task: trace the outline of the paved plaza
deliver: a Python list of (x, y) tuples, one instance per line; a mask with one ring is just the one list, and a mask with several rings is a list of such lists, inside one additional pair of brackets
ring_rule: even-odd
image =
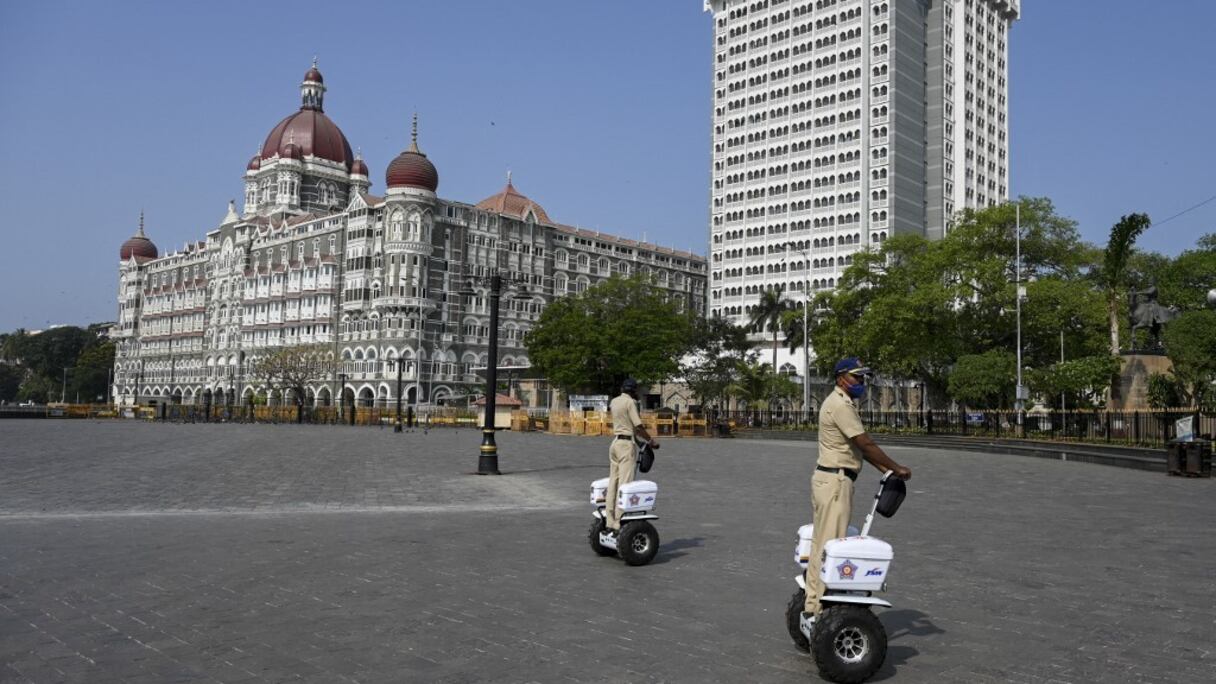
[[(587, 544), (589, 482), (607, 475), (607, 438), (500, 434), (502, 477), (475, 477), (479, 432), (454, 429), (398, 434), (385, 429), (320, 426), (251, 426), (12, 420), (0, 422), (0, 682), (818, 682), (812, 660), (792, 647), (782, 619), (793, 584), (795, 529), (808, 520), (813, 443), (668, 438), (658, 454), (660, 555), (652, 565), (635, 568), (593, 554)], [(908, 497), (896, 518), (878, 520), (873, 531), (896, 547), (888, 598), (896, 607), (879, 613), (891, 638), (887, 662), (875, 680), (916, 682), (1208, 682), (1216, 680), (1216, 536), (1212, 532), (1216, 482), (1041, 459), (892, 446), (892, 456), (914, 469)], [(858, 481), (857, 518), (876, 484), (870, 469)]]

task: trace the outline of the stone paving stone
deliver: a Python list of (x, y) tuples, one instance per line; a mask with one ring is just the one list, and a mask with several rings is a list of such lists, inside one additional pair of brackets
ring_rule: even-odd
[[(808, 519), (813, 444), (667, 439), (658, 456), (660, 554), (651, 565), (635, 569), (586, 548), (588, 482), (607, 473), (607, 439), (500, 434), (502, 477), (474, 477), (480, 434), (474, 431), (405, 432), (348, 427), (188, 425), (71, 421), (1, 421), (0, 426), (0, 682), (800, 682), (817, 680), (811, 660), (791, 647), (782, 614), (794, 586), (792, 555), (797, 527)], [(894, 446), (890, 452), (916, 472), (900, 515), (877, 521), (873, 532), (896, 547), (888, 598), (896, 607), (878, 613), (892, 639), (880, 679), (916, 682), (1206, 682), (1216, 680), (1216, 601), (1212, 591), (1216, 538), (1206, 526), (1216, 483), (1085, 464)], [(869, 469), (858, 482), (855, 517), (859, 519), (877, 479)]]

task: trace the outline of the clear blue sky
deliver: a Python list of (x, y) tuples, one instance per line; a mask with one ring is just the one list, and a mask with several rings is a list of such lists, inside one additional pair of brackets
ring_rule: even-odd
[[(710, 109), (711, 27), (700, 0), (362, 2), (213, 2), (0, 2), (0, 235), (0, 284), (7, 296), (0, 310), (0, 330), (114, 319), (118, 246), (134, 232), (140, 208), (147, 212), (147, 231), (163, 252), (202, 236), (223, 217), (228, 199), (241, 197), (243, 166), (275, 123), (298, 107), (298, 84), (315, 53), (328, 84), (326, 111), (365, 154), (376, 190), (383, 190), (384, 165), (408, 143), (409, 116), (420, 112), (420, 145), (440, 169), (442, 197), (474, 202), (499, 190), (509, 167), (520, 190), (542, 204), (555, 220), (706, 252)], [(1079, 221), (1085, 239), (1100, 243), (1121, 214), (1141, 210), (1160, 220), (1216, 194), (1212, 28), (1216, 23), (1216, 3), (1179, 0), (1137, 1), (1027, 0), (1011, 41), (1013, 193), (1051, 196), (1061, 212)], [(1145, 234), (1140, 245), (1173, 255), (1216, 228), (1216, 201)]]

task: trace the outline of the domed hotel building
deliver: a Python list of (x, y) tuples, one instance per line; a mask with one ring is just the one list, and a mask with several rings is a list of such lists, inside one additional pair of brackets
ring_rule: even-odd
[(224, 219), (201, 240), (163, 255), (146, 233), (142, 213), (137, 232), (120, 247), (115, 373), (112, 390), (117, 403), (245, 404), (268, 391), (251, 370), (257, 358), (280, 346), (315, 345), (327, 357), (330, 370), (309, 384), (305, 404), (332, 405), (340, 394), (348, 404), (389, 406), (397, 404), (398, 363), (403, 380), (400, 398), (409, 404), (437, 405), (484, 391), (484, 378), (475, 371), (490, 364), (488, 274), (499, 273), (510, 286), (501, 301), (498, 366), (514, 369), (510, 375), (535, 380), (523, 404), (546, 407), (550, 399), (543, 380), (531, 375), (523, 337), (552, 298), (582, 291), (614, 274), (646, 274), (683, 307), (705, 311), (707, 260), (697, 255), (554, 222), (540, 205), (517, 190), (509, 175), (503, 188), (475, 204), (440, 198), (437, 166), (419, 147), (416, 118), (411, 143), (386, 166), (384, 192), (373, 194), (370, 168), (324, 111), (325, 81), (314, 63), (300, 84), (301, 107), (274, 126), (245, 168), (243, 211), (232, 202)]

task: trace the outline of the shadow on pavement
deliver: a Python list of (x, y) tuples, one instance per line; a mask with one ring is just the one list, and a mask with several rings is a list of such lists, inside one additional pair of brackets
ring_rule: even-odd
[(505, 475), (546, 472), (579, 469), (595, 469), (604, 470), (603, 466), (599, 464), (589, 464), (587, 465), (566, 465), (543, 468), (511, 470), (502, 470), (500, 474)]
[(659, 551), (652, 563), (653, 564), (661, 564), (680, 557), (687, 555), (682, 549), (701, 547), (704, 546), (705, 537), (697, 537), (693, 538), (678, 539), (670, 542), (661, 542)]
[[(925, 613), (910, 609), (883, 611), (879, 616), (887, 632), (889, 642), (908, 636), (928, 636), (945, 633), (945, 631), (935, 625)], [(920, 653), (917, 649), (909, 646), (890, 644), (884, 664), (871, 680), (880, 681), (896, 676), (898, 667), (905, 664)]]

